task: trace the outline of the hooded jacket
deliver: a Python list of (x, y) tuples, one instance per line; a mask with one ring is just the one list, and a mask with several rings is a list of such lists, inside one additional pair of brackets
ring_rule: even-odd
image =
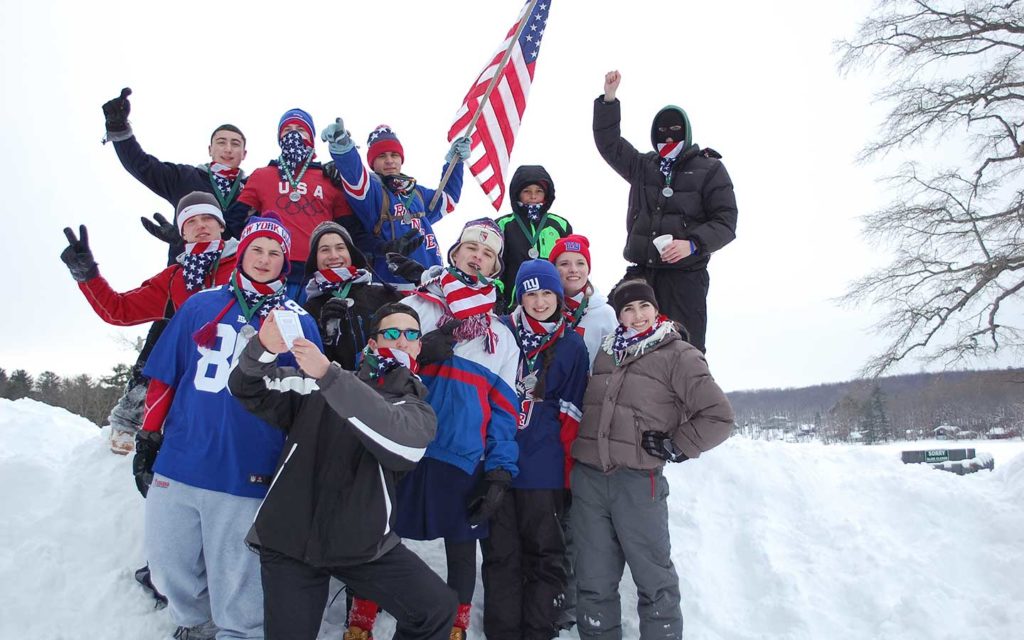
[(206, 279), (201, 289), (190, 291), (186, 288), (181, 262), (185, 254), (178, 255), (175, 263), (142, 283), (138, 288), (122, 293), (117, 293), (101, 275), (87, 281), (78, 283), (80, 289), (96, 313), (107, 323), (118, 326), (128, 326), (160, 320), (171, 315), (193, 294), (201, 290), (227, 283), (236, 265), (238, 240), (229, 239), (225, 243), (220, 259)]
[(292, 368), (277, 367), (275, 357), (264, 350), (258, 339), (252, 339), (243, 351), (228, 383), (232, 394), (250, 411), (288, 434), (271, 486), (246, 539), (253, 546), (266, 547), (313, 566), (350, 566), (378, 559), (401, 542), (393, 530), (397, 482), (401, 474), (413, 468), (436, 433), (436, 416), (425, 400), (426, 387), (403, 366), (372, 382), (365, 362), (358, 375), (332, 364), (320, 380), (309, 378)]
[(710, 374), (705, 358), (699, 350), (683, 341), (672, 322), (665, 322), (648, 338), (627, 351), (627, 355), (619, 365), (615, 364), (612, 353), (614, 333), (607, 336), (594, 363), (591, 379), (584, 396), (582, 417), (577, 438), (571, 449), (573, 459), (606, 472), (618, 469), (651, 470), (663, 467), (665, 461), (648, 453), (641, 445), (642, 432), (653, 430), (669, 433), (674, 444), (689, 458), (695, 458), (726, 440), (734, 424), (734, 412), (724, 393)]
[(544, 223), (538, 234), (536, 245), (541, 259), (547, 259), (556, 241), (573, 233), (571, 225), (565, 218), (548, 212), (555, 198), (555, 186), (549, 174), (542, 165), (523, 165), (516, 170), (511, 180), (509, 190), (512, 212), (495, 219), (504, 236), (504, 247), (502, 255), (504, 270), (499, 279), (506, 310), (511, 310), (515, 305), (515, 279), (521, 264), (530, 259), (529, 251), (534, 245), (530, 243), (520, 224), (524, 226), (532, 233), (538, 231), (528, 219), (526, 207), (518, 201), (519, 193), (529, 184), (540, 184), (545, 190), (545, 199), (540, 211)]
[[(593, 126), (595, 143), (602, 157), (616, 172), (630, 183), (629, 202), (626, 221), (627, 239), (623, 254), (626, 260), (646, 268), (688, 270), (705, 269), (711, 255), (734, 239), (737, 219), (737, 206), (731, 180), (717, 153), (692, 143), (689, 121), (683, 113), (686, 124), (685, 148), (675, 160), (668, 181), (660, 169), (660, 157), (656, 151), (641, 153), (622, 137), (620, 131), (621, 106), (618, 100), (608, 103), (600, 96), (595, 100)], [(652, 242), (654, 238), (666, 234), (693, 241), (697, 252), (673, 264), (665, 263)], [(667, 197), (662, 193), (666, 186), (672, 187), (672, 194)], [(652, 123), (652, 143), (655, 134)], [(667, 109), (682, 110), (671, 106)]]

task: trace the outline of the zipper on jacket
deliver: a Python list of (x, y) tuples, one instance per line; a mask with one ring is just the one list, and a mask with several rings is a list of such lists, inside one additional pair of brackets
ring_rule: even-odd
[(381, 537), (383, 539), (390, 531), (390, 516), (392, 512), (392, 505), (385, 476), (382, 468), (378, 461), (377, 463), (385, 504), (385, 524), (383, 533)]
[(284, 469), (297, 448), (297, 443), (293, 443), (285, 459), (275, 475), (262, 501), (253, 518), (253, 523), (257, 518), (262, 508), (262, 507)]
[(642, 445), (642, 441), (643, 431), (642, 431), (640, 418), (634, 412), (635, 436), (635, 442), (637, 457), (637, 461), (642, 461), (644, 452)]

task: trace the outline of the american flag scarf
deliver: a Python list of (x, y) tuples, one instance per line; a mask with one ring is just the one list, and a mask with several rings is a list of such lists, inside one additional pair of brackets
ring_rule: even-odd
[(350, 266), (341, 268), (330, 268), (317, 271), (306, 286), (307, 299), (316, 295), (330, 294), (343, 288), (347, 284), (369, 284), (372, 280), (372, 275), (366, 270)]
[(448, 267), (437, 280), (442, 292), (444, 310), (438, 326), (442, 326), (448, 322), (457, 319), (462, 321), (461, 325), (452, 333), (459, 342), (482, 336), (487, 336), (486, 352), (494, 354), (497, 344), (497, 336), (491, 329), (492, 312), (496, 301), (495, 287), (492, 280), (470, 276), (453, 267)]
[(543, 206), (543, 203), (531, 204), (524, 204), (520, 202), (519, 204), (526, 210), (527, 217), (530, 222), (535, 224), (539, 222), (541, 217), (541, 210)]
[(620, 365), (627, 355), (629, 349), (641, 343), (652, 336), (655, 332), (659, 330), (665, 322), (671, 322), (666, 315), (659, 315), (655, 320), (651, 327), (642, 332), (637, 332), (620, 324), (615, 328), (612, 349), (616, 365)]
[(418, 371), (418, 363), (405, 352), (400, 350), (383, 347), (378, 347), (375, 352), (368, 344), (362, 352), (369, 368), (369, 376), (371, 381), (376, 381), (379, 386), (384, 383), (383, 377), (392, 371), (401, 367), (406, 367), (415, 375)]
[(287, 169), (288, 173), (294, 176), (297, 170), (300, 166), (314, 155), (312, 147), (302, 137), (298, 131), (290, 131), (281, 138), (280, 144), (282, 151), (279, 161), (280, 167)]
[(572, 296), (566, 296), (564, 300), (566, 308), (566, 312), (565, 316), (570, 328), (575, 330), (586, 313), (589, 301), (589, 297), (587, 294), (588, 285), (583, 289)]
[(531, 316), (520, 306), (512, 313), (512, 320), (516, 327), (523, 354), (532, 370), (532, 364), (542, 351), (549, 347), (561, 337), (565, 329), (565, 321), (562, 316), (553, 322), (541, 322)]
[(672, 166), (677, 158), (684, 148), (685, 144), (683, 141), (668, 143), (659, 143), (657, 146), (660, 159), (660, 170), (667, 179), (671, 172)]
[(185, 244), (185, 251), (178, 260), (183, 270), (183, 276), (187, 292), (206, 288), (206, 280), (215, 265), (219, 260), (226, 244), (223, 240), (193, 243)]
[(239, 168), (232, 168), (222, 163), (214, 162), (208, 165), (209, 171), (217, 188), (221, 192), (222, 196), (227, 197), (231, 192), (240, 173)]
[(261, 318), (266, 318), (273, 309), (282, 306), (286, 291), (283, 277), (270, 283), (257, 283), (245, 276), (238, 267), (233, 273), (228, 285), (230, 291), (234, 294), (235, 300), (230, 301), (218, 314), (214, 319), (206, 323), (193, 334), (193, 340), (200, 347), (211, 349), (216, 345), (217, 331), (217, 326), (237, 300), (242, 308), (244, 316), (248, 322), (257, 311)]

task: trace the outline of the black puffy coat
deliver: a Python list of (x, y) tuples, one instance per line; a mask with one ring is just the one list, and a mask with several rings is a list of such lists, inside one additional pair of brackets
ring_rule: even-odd
[[(737, 208), (732, 182), (717, 153), (690, 144), (677, 159), (672, 170), (670, 184), (674, 192), (667, 198), (662, 192), (667, 182), (660, 169), (660, 158), (656, 152), (641, 153), (622, 137), (620, 131), (621, 110), (618, 99), (607, 104), (601, 95), (595, 100), (593, 126), (595, 142), (601, 155), (612, 168), (630, 183), (629, 203), (626, 222), (627, 239), (623, 254), (625, 260), (647, 268), (664, 269), (698, 270), (706, 268), (710, 255), (735, 239)], [(652, 242), (654, 237), (670, 233), (674, 238), (692, 240), (697, 248), (697, 253), (673, 264), (664, 263)]]

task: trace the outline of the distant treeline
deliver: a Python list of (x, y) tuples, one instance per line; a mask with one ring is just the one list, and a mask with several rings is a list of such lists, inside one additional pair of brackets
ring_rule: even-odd
[(930, 436), (933, 429), (941, 425), (952, 425), (984, 435), (994, 427), (1020, 434), (1024, 429), (1024, 369), (1015, 369), (913, 374), (822, 385), (796, 389), (770, 389), (729, 393), (729, 398), (737, 414), (737, 426), (753, 437), (766, 430), (800, 433), (812, 430), (823, 440), (849, 440), (853, 432), (866, 442)]
[(111, 375), (94, 379), (85, 374), (67, 378), (62, 378), (49, 370), (34, 377), (21, 368), (8, 373), (5, 369), (0, 368), (0, 397), (13, 400), (24, 398), (31, 398), (53, 406), (61, 407), (84, 417), (98, 425), (105, 425), (110, 411), (121, 396), (125, 385), (130, 375), (130, 368), (124, 364), (115, 366)]

